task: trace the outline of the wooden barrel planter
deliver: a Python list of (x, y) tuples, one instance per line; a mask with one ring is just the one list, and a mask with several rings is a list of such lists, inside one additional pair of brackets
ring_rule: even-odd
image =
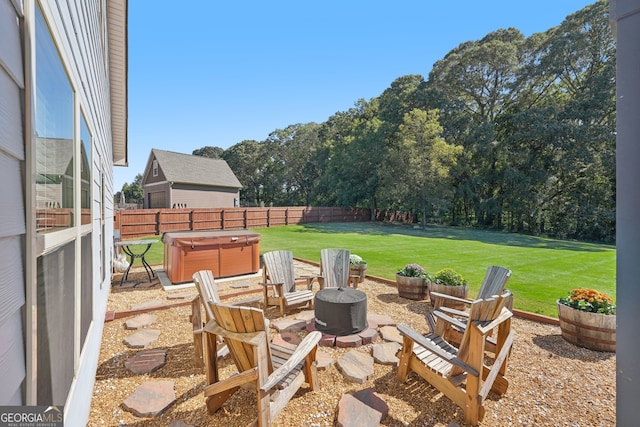
[(354, 266), (350, 267), (350, 275), (359, 277), (358, 282), (361, 284), (366, 276), (366, 270), (368, 266), (367, 264), (362, 264), (358, 266)]
[(428, 289), (424, 278), (420, 277), (407, 277), (396, 274), (396, 282), (399, 296), (413, 300), (425, 300), (428, 296)]
[(562, 337), (567, 341), (578, 346), (598, 351), (611, 352), (616, 352), (616, 315), (606, 315), (578, 310), (558, 302), (557, 306), (561, 332)]
[[(429, 292), (436, 292), (448, 295), (455, 297), (466, 299), (468, 294), (468, 285), (452, 286), (448, 285), (444, 285), (431, 282), (429, 284)], [(448, 307), (461, 311), (465, 311), (467, 307), (467, 304), (463, 303), (445, 300), (442, 305)], [(430, 302), (432, 307), (435, 305), (435, 301), (433, 297)]]

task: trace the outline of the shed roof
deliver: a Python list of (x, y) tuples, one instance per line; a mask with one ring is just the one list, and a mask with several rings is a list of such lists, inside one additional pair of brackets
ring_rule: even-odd
[[(212, 186), (238, 188), (242, 188), (242, 185), (226, 162), (221, 159), (216, 159), (156, 149), (152, 149), (150, 160), (156, 159), (167, 181), (179, 183)], [(145, 175), (151, 165), (148, 163)]]

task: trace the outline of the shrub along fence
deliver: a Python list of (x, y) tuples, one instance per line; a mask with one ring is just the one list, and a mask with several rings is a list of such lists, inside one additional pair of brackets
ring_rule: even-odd
[[(120, 239), (128, 239), (152, 235), (159, 235), (169, 231), (210, 230), (232, 230), (306, 223), (341, 222), (362, 222), (371, 220), (370, 209), (364, 208), (332, 207), (277, 207), (263, 208), (203, 208), (181, 209), (148, 209), (120, 210), (115, 213), (115, 228), (120, 230)], [(391, 222), (413, 222), (413, 215), (397, 212), (376, 212), (376, 220)]]

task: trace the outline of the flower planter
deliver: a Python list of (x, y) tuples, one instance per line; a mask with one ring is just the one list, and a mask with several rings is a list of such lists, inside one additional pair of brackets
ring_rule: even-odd
[[(436, 292), (460, 298), (467, 298), (468, 290), (468, 285), (452, 286), (448, 285), (444, 285), (431, 282), (429, 284), (429, 292)], [(466, 310), (467, 304), (463, 303), (445, 300), (442, 305), (448, 307), (459, 310), (464, 311)], [(431, 301), (432, 308), (435, 304), (433, 297)]]
[(399, 296), (409, 299), (416, 300), (425, 300), (428, 296), (428, 288), (424, 278), (420, 277), (407, 277), (396, 274), (396, 282)]
[(358, 266), (351, 266), (350, 269), (350, 275), (353, 276), (359, 276), (358, 283), (362, 283), (366, 275), (367, 264), (362, 264)]
[(616, 315), (606, 315), (578, 310), (557, 302), (558, 316), (560, 323), (561, 334), (564, 339), (572, 344), (597, 351), (612, 352), (616, 351)]

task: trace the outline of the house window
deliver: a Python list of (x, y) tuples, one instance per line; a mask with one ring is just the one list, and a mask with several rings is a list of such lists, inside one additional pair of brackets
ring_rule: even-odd
[(153, 169), (152, 174), (153, 172), (153, 177), (157, 177), (158, 175), (158, 164), (157, 160), (153, 160)]
[(56, 46), (56, 33), (51, 31), (40, 6), (36, 3), (35, 12), (35, 64), (34, 122), (32, 146), (35, 181), (30, 189), (35, 205), (34, 215), (37, 241), (35, 256), (37, 327), (34, 340), (28, 341), (27, 350), (35, 353), (36, 365), (34, 375), (36, 390), (36, 401), (28, 404), (47, 405), (65, 405), (79, 364), (81, 351), (93, 319), (93, 268), (94, 260), (92, 212), (92, 137), (86, 117), (81, 111), (72, 81), (66, 71), (62, 57)]

